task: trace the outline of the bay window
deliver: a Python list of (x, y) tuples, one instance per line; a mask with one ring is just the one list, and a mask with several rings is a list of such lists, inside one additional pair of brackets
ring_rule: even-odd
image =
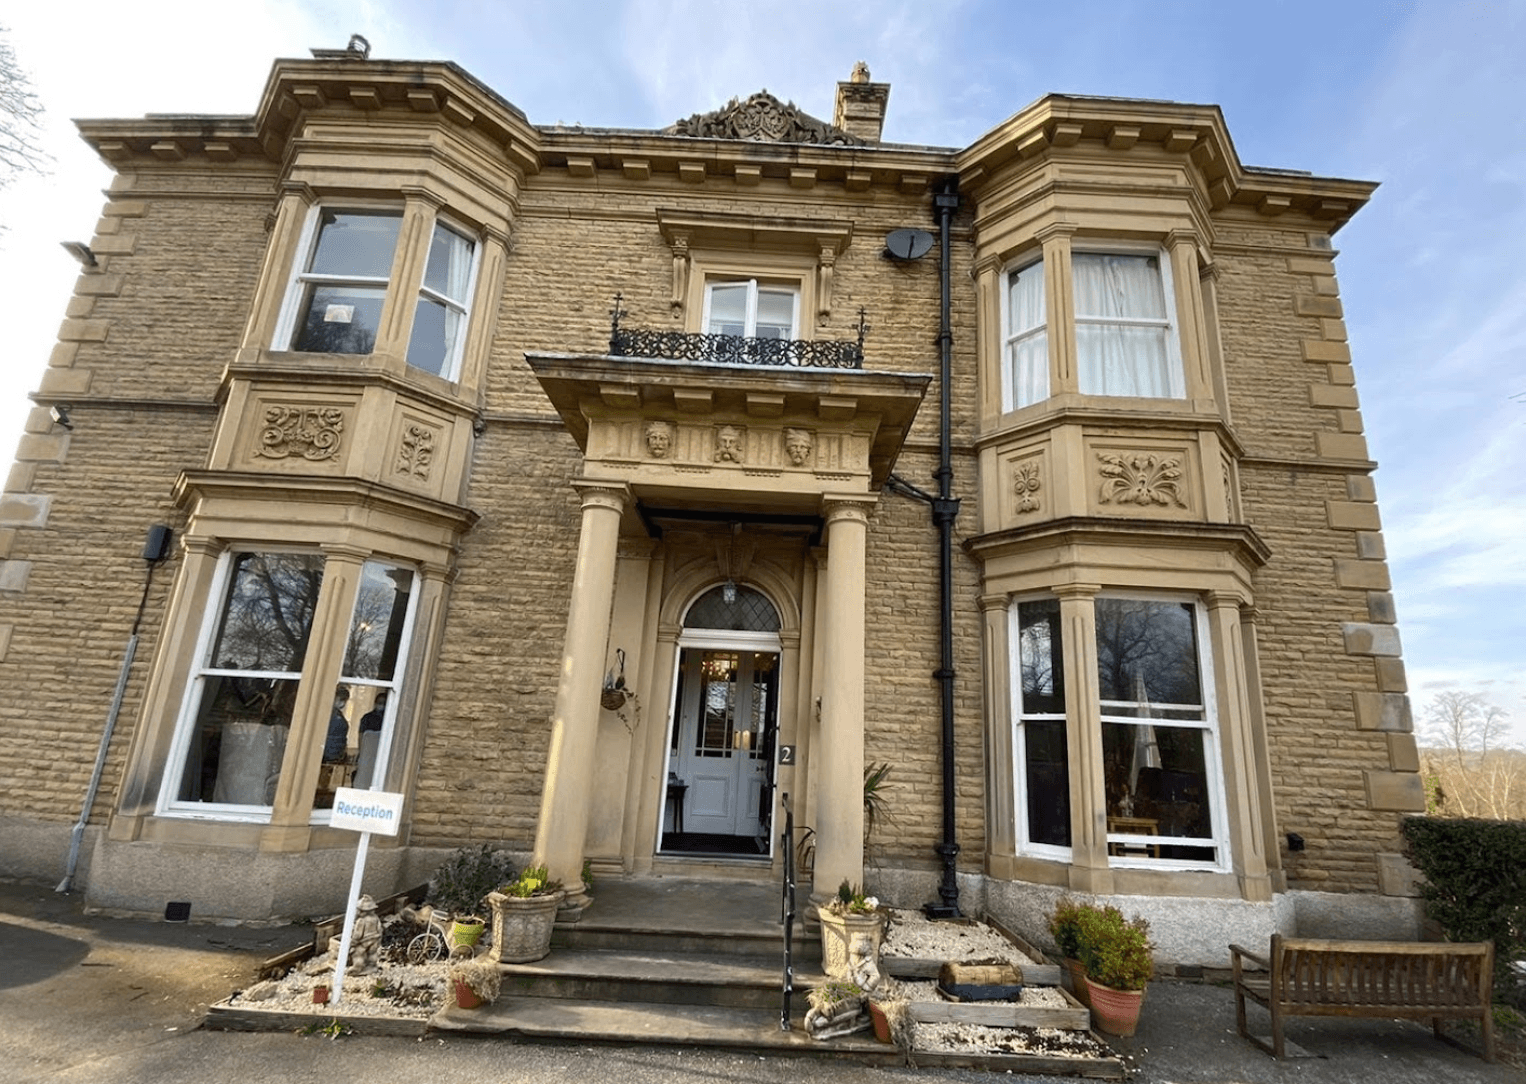
[(1065, 682), (1059, 600), (1048, 598), (1020, 600), (1012, 608), (1015, 783), (1019, 846), (1026, 854), (1064, 856), (1071, 844), (1070, 809), (1080, 796), (1070, 794), (1070, 751), (1078, 719), (1094, 717), (1101, 721), (1099, 778), (1085, 781), (1089, 788), (1101, 784), (1110, 864), (1221, 869), (1226, 860), (1216, 718), (1209, 696), (1211, 665), (1202, 637), (1203, 611), (1197, 602), (1102, 595), (1090, 601), (1096, 654), (1082, 662), (1097, 679), (1073, 684), (1096, 689), (1097, 703), (1084, 711)]
[(307, 232), (300, 267), (295, 271), (278, 339), (295, 351), (363, 355), (377, 351), (383, 313), (389, 289), (414, 298), (412, 327), (406, 352), (407, 365), (453, 380), (459, 367), (476, 267), (477, 245), (466, 234), (440, 221), (434, 222), (420, 282), (396, 283), (391, 280), (396, 267), (419, 266), (408, 259), (397, 259), (404, 215), (401, 210), (345, 210), (317, 207)]
[[(1095, 251), (1078, 247), (1071, 252), (1070, 266), (1072, 310), (1065, 316), (1073, 325), (1076, 357), (1075, 384), (1067, 389), (1091, 396), (1159, 398), (1184, 398), (1185, 389), (1169, 260), (1160, 249)], [(1054, 384), (1050, 347), (1056, 340), (1047, 325), (1045, 275), (1055, 273), (1043, 260), (1026, 263), (1005, 273), (1003, 299), (1003, 409), (1010, 411), (1042, 401), (1066, 386)]]
[[(279, 782), (300, 742), (325, 749), (312, 809), (327, 809), (338, 786), (370, 785), (384, 776), (392, 727), (387, 705), (400, 687), (413, 607), (415, 573), (375, 561), (364, 562), (345, 643), (340, 685), (325, 702), (321, 718), (303, 720), (296, 715), (300, 692), (321, 662), (309, 648), (323, 608), (335, 604), (324, 592), (326, 560), (319, 552), (236, 552), (224, 558), (216, 610), (209, 614), (196, 671), (187, 692), (159, 804), (163, 812), (252, 820), (268, 820)], [(379, 707), (369, 726), (363, 717)]]

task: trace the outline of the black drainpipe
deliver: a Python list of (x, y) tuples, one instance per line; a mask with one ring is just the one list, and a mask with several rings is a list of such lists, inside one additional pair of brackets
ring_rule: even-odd
[(933, 209), (939, 230), (940, 256), (940, 462), (935, 474), (939, 490), (935, 497), (895, 476), (890, 476), (889, 487), (928, 503), (939, 534), (941, 615), (939, 668), (933, 673), (940, 685), (942, 777), (942, 841), (933, 848), (942, 858), (943, 874), (939, 889), (940, 903), (927, 903), (922, 910), (931, 918), (961, 918), (956, 861), (960, 848), (955, 837), (954, 663), (953, 632), (952, 534), (961, 502), (952, 496), (951, 435), (951, 363), (952, 357), (950, 238), (951, 220), (959, 205), (957, 177), (949, 176), (935, 190)]

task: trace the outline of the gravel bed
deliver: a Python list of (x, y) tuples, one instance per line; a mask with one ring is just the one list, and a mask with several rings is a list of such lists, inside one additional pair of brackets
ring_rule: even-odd
[[(1017, 999), (998, 999), (980, 1002), (983, 1004), (1008, 1004), (1034, 1008), (1066, 1008), (1070, 1005), (1058, 988), (1025, 986)], [(936, 981), (902, 981), (895, 984), (892, 994), (901, 996), (912, 1002), (934, 1002), (946, 1000), (938, 990)]]
[(882, 957), (919, 959), (958, 962), (996, 958), (1022, 965), (1033, 965), (1039, 962), (1030, 959), (1010, 941), (992, 928), (982, 923), (965, 923), (930, 920), (919, 911), (891, 909), (890, 922), (882, 949)]
[(1091, 1059), (1114, 1057), (1113, 1051), (1086, 1032), (1044, 1028), (1005, 1028), (943, 1023), (923, 1023), (913, 1022), (913, 1048), (918, 1051), (969, 1054), (1020, 1054)]

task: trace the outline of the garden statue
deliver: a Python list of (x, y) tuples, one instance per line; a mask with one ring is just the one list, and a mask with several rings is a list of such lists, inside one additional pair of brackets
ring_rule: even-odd
[[(356, 918), (352, 929), (348, 969), (356, 973), (362, 973), (373, 969), (379, 962), (382, 928), (376, 904), (370, 895), (362, 895), (358, 901)], [(341, 938), (335, 937), (330, 939), (328, 947), (330, 954), (337, 959)]]

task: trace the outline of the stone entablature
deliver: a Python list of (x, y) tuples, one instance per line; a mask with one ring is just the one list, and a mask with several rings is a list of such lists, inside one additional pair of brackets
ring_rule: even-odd
[(570, 355), (533, 354), (527, 360), (584, 455), (586, 477), (627, 481), (638, 498), (662, 504), (699, 504), (816, 514), (826, 493), (876, 493), (884, 483), (929, 384), (930, 376), (858, 371), (813, 372)]

